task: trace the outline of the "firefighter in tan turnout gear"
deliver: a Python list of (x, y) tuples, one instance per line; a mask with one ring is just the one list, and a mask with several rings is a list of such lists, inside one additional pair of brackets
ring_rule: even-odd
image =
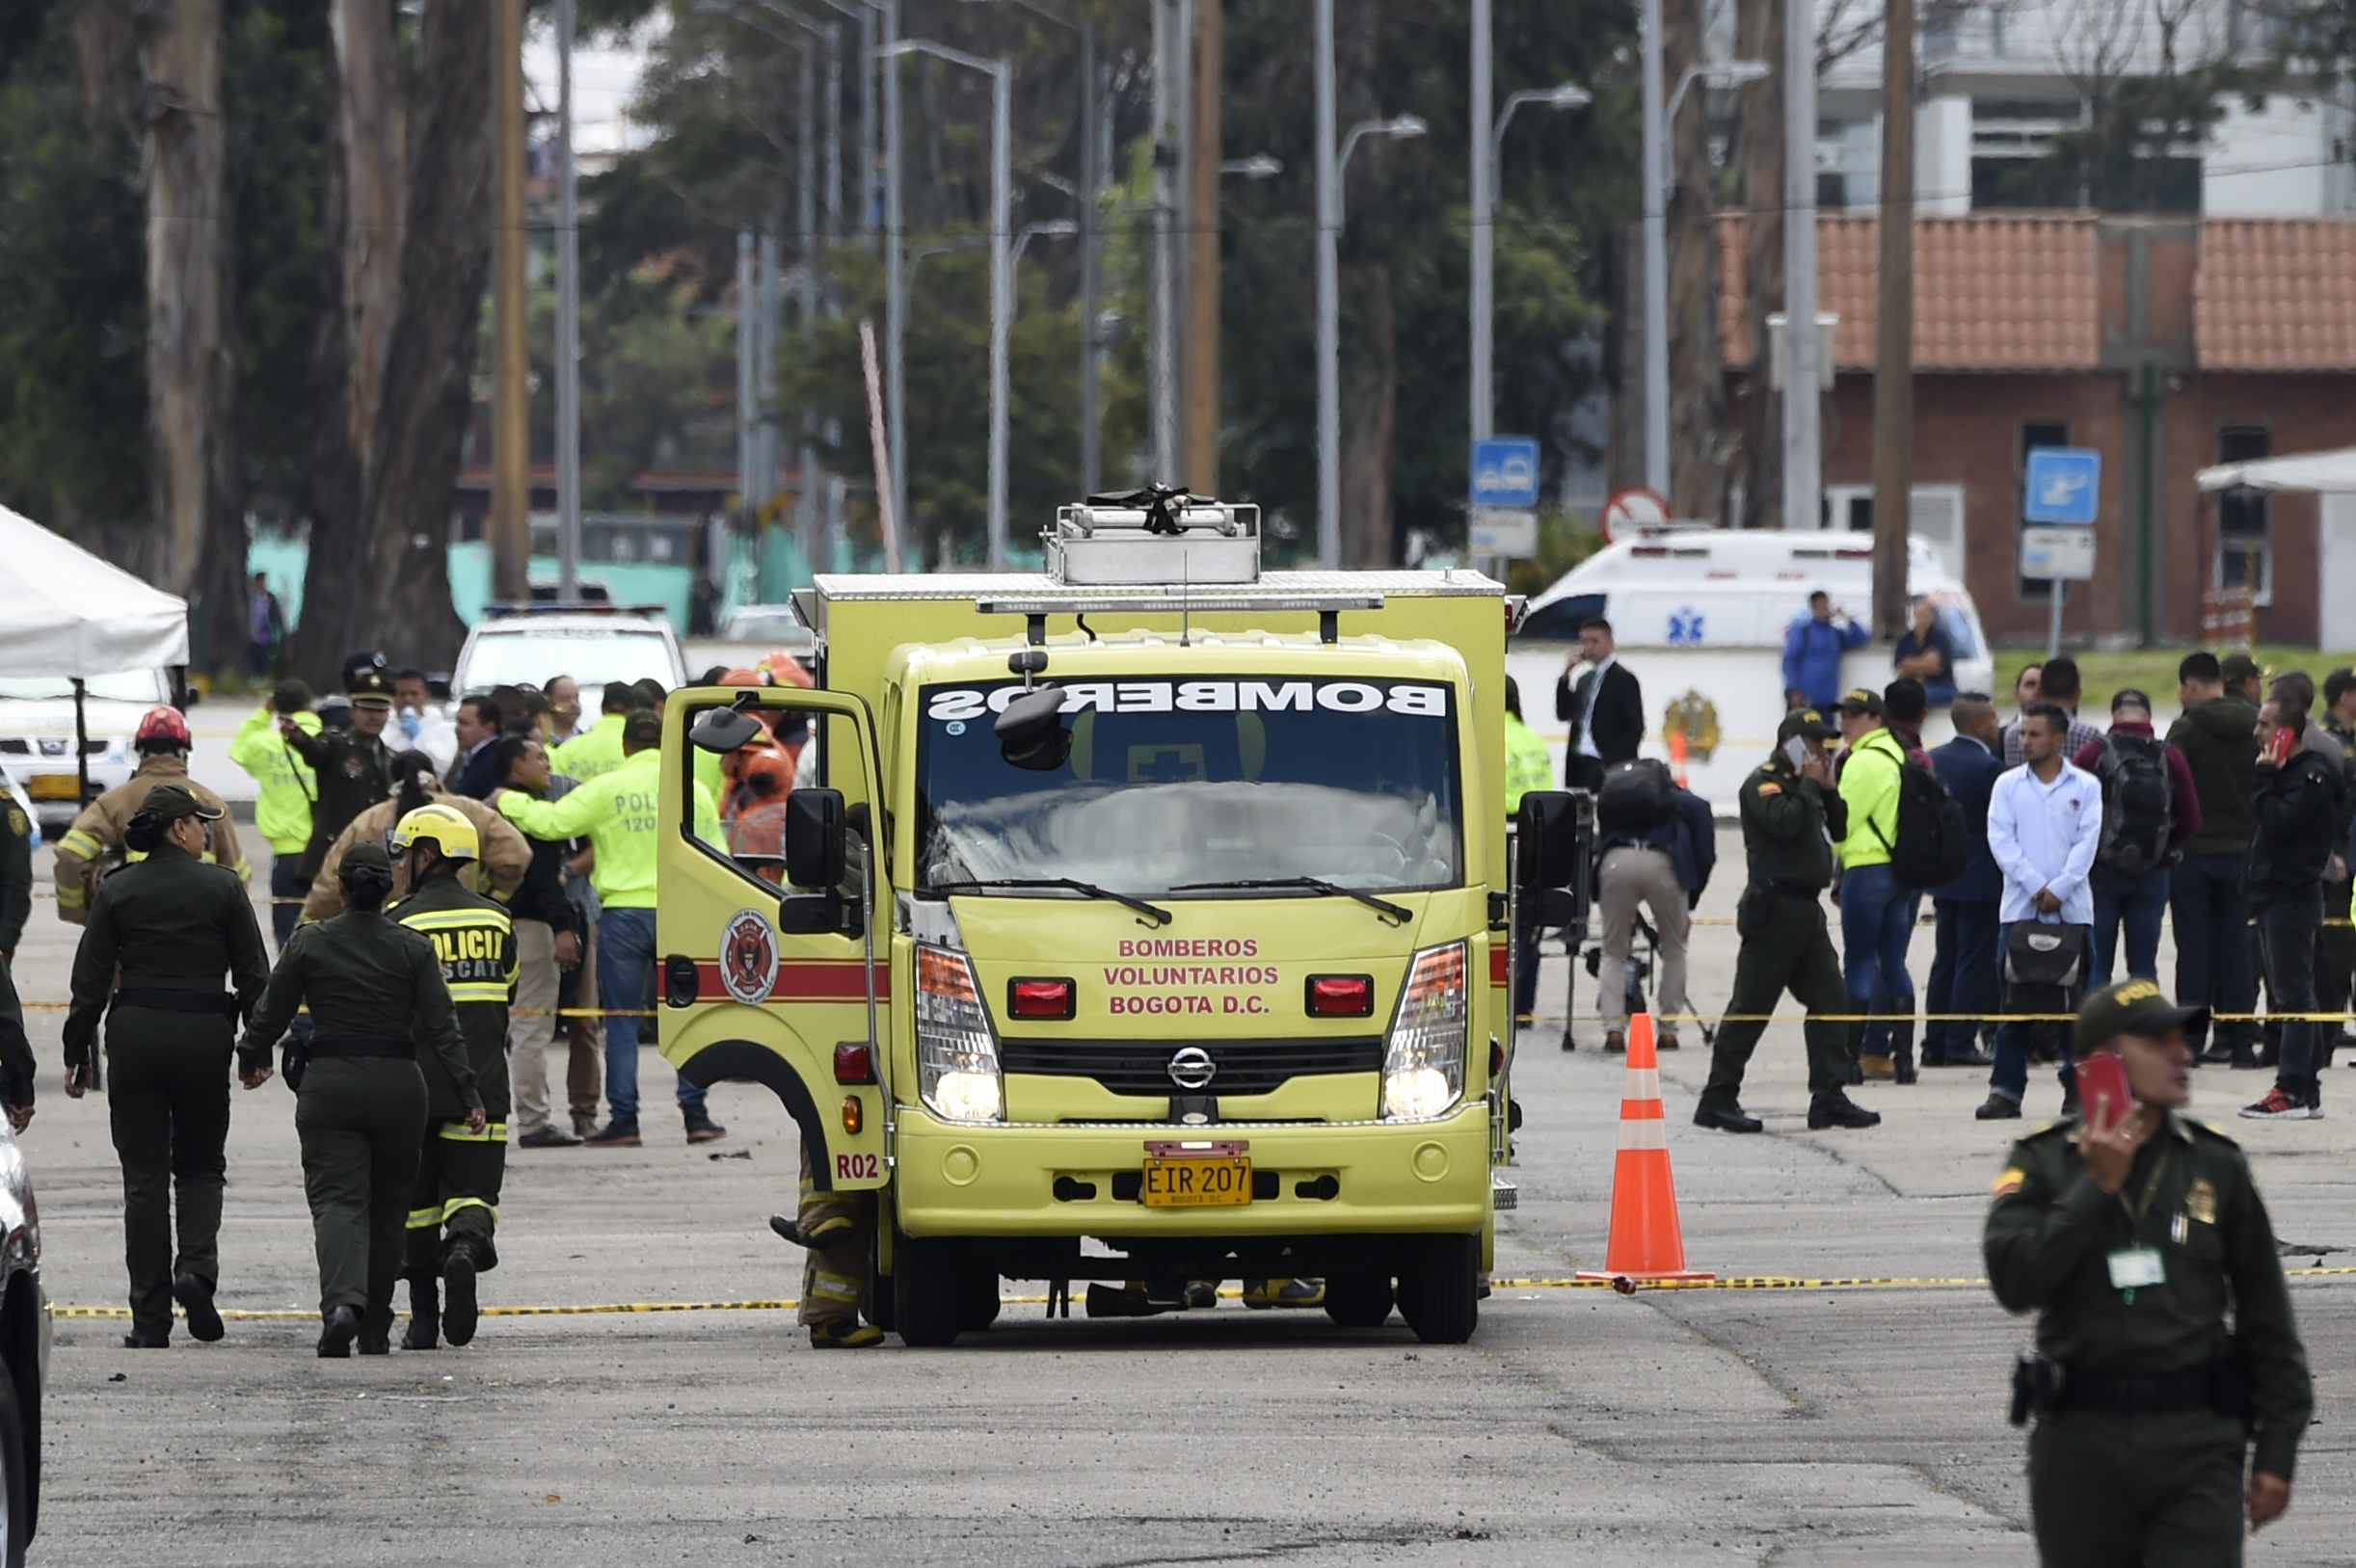
[(410, 1323), (401, 1344), (411, 1351), (435, 1348), (438, 1335), (456, 1346), (469, 1343), (478, 1322), (476, 1277), (497, 1264), (494, 1239), (502, 1180), (510, 1089), (507, 1062), (509, 1013), (518, 970), (511, 917), (498, 903), (469, 890), (461, 875), (479, 861), (480, 847), (474, 823), (449, 805), (435, 802), (405, 814), (392, 831), (391, 843), (414, 891), (388, 912), (393, 919), (432, 942), (457, 1013), (459, 1027), (487, 1119), (479, 1128), (470, 1125), (460, 1086), (435, 1058), (421, 1058), (428, 1093), (428, 1117), (408, 1221), (405, 1270), (410, 1295)]
[(68, 923), (86, 924), (91, 898), (109, 862), (127, 855), (123, 830), (153, 789), (166, 783), (181, 784), (208, 813), (210, 839), (202, 860), (228, 867), (244, 880), (251, 874), (224, 802), (213, 790), (189, 779), (187, 761), (192, 739), (184, 717), (177, 708), (160, 704), (142, 717), (133, 743), (142, 759), (132, 777), (88, 805), (56, 845), (54, 873), (58, 915)]

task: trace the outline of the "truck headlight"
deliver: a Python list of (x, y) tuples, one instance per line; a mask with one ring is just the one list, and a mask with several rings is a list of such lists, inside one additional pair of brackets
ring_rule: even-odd
[(964, 1122), (995, 1122), (1003, 1119), (1003, 1081), (994, 1037), (967, 959), (962, 953), (926, 945), (917, 946), (916, 1037), (921, 1095), (926, 1104), (946, 1119)]
[(1462, 941), (1416, 953), (1390, 1030), (1383, 1072), (1382, 1113), (1386, 1119), (1429, 1119), (1444, 1114), (1462, 1097), (1468, 1020), (1467, 944)]

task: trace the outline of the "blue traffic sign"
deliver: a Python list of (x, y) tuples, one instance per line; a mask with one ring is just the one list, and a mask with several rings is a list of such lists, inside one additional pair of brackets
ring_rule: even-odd
[(2028, 452), (2022, 516), (2030, 523), (2090, 525), (2096, 521), (2100, 495), (2101, 454), (2097, 450), (2041, 446)]
[(1472, 449), (1470, 501), (1473, 506), (1506, 508), (1534, 508), (1538, 503), (1539, 463), (1537, 440), (1524, 438), (1503, 438), (1474, 441)]

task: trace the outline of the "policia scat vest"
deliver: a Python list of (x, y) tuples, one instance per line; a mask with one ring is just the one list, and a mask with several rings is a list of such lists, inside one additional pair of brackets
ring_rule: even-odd
[[(509, 1013), (518, 968), (511, 917), (503, 905), (466, 889), (454, 874), (436, 875), (388, 913), (393, 920), (423, 935), (433, 943), (448, 987), (488, 1121), (483, 1137), (503, 1142), (510, 1100), (507, 1050)], [(430, 1119), (463, 1124), (468, 1111), (455, 1081), (440, 1060), (429, 1055), (419, 1060), (428, 1087)]]

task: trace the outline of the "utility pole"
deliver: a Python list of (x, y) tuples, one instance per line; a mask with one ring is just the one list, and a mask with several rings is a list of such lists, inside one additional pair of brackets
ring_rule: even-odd
[(1175, 40), (1177, 0), (1152, 0), (1152, 92), (1154, 178), (1150, 292), (1150, 418), (1155, 483), (1170, 483), (1178, 478), (1179, 452), (1176, 374), (1175, 183), (1173, 166), (1182, 150), (1174, 128), (1181, 95), (1177, 76), (1182, 40)]
[(1084, 13), (1080, 22), (1081, 117), (1078, 217), (1081, 273), (1080, 372), (1080, 465), (1083, 496), (1097, 493), (1101, 481), (1101, 429), (1099, 370), (1101, 266), (1097, 241), (1102, 173), (1098, 156), (1099, 86), (1097, 77), (1095, 22)]
[(905, 345), (907, 282), (903, 270), (903, 173), (899, 71), (897, 52), (892, 52), (898, 40), (898, 0), (882, 0), (882, 40), (876, 53), (882, 65), (885, 151), (885, 260), (887, 286), (885, 387), (887, 408), (887, 448), (890, 475), (890, 506), (878, 509), (903, 528), (909, 527), (906, 445)]
[(1199, 493), (1217, 493), (1219, 449), (1219, 271), (1222, 55), (1223, 43), (1222, 0), (1191, 0), (1194, 21), (1191, 57), (1187, 213), (1184, 269), (1186, 313), (1183, 383), (1185, 454), (1181, 477)]
[(494, 319), (492, 417), (493, 480), (490, 534), (495, 598), (511, 603), (529, 600), (528, 355), (525, 307), (524, 129), (522, 63), (524, 0), (493, 0), (492, 34), (494, 230), (493, 235)]
[(1314, 94), (1313, 126), (1316, 240), (1315, 264), (1318, 364), (1316, 441), (1318, 467), (1318, 557), (1321, 568), (1335, 571), (1341, 563), (1338, 274), (1338, 242), (1341, 219), (1336, 120), (1334, 0), (1314, 0)]
[(1786, 107), (1784, 162), (1787, 374), (1783, 403), (1784, 472), (1784, 524), (1787, 529), (1815, 530), (1821, 526), (1821, 448), (1816, 220), (1817, 86), (1815, 68), (1815, 29), (1812, 0), (1786, 0), (1785, 69)]
[(1914, 177), (1914, 0), (1885, 0), (1884, 78), (1879, 227), (1878, 336), (1874, 399), (1872, 620), (1875, 638), (1894, 641), (1907, 629), (1913, 422), (1913, 230)]
[(556, 236), (557, 306), (555, 355), (556, 399), (556, 449), (559, 569), (558, 599), (571, 604), (579, 598), (580, 490), (579, 331), (576, 175), (573, 137), (572, 59), (575, 39), (576, 0), (555, 0), (559, 88), (557, 120), (559, 205)]
[[(796, 194), (799, 335), (806, 351), (815, 338), (817, 304), (817, 155), (815, 124), (816, 71), (811, 40), (806, 37), (799, 48)], [(816, 562), (818, 544), (818, 487), (814, 415), (804, 412), (797, 466), (797, 544), (806, 564)]]
[(1492, 437), (1494, 413), (1493, 356), (1493, 252), (1496, 172), (1492, 157), (1492, 84), (1493, 76), (1492, 0), (1471, 0), (1469, 79), (1469, 436), (1475, 442)]

